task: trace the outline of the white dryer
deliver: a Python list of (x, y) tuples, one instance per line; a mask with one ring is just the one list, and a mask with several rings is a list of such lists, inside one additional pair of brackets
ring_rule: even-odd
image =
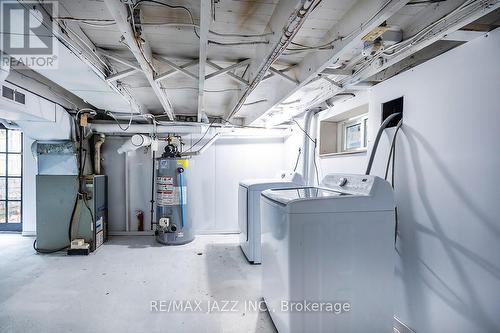
[(273, 321), (280, 333), (305, 332), (392, 332), (393, 318), (392, 300), (394, 292), (393, 280), (394, 268), (395, 205), (391, 185), (379, 177), (360, 175), (342, 175), (332, 174), (325, 177), (320, 187), (309, 187), (269, 190), (263, 191), (261, 199), (261, 218), (263, 226), (262, 245), (263, 295)]
[(250, 263), (256, 264), (260, 264), (261, 260), (261, 234), (260, 211), (260, 196), (262, 191), (267, 189), (295, 187), (303, 184), (302, 176), (295, 172), (285, 172), (280, 173), (275, 179), (254, 179), (241, 181), (239, 185), (238, 204), (238, 220), (240, 231), (240, 245), (243, 252)]

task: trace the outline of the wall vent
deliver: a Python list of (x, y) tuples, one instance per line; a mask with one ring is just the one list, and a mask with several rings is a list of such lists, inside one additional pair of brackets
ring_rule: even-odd
[(22, 93), (10, 88), (6, 86), (2, 86), (2, 97), (3, 97), (10, 100), (24, 105), (26, 101), (26, 95)]

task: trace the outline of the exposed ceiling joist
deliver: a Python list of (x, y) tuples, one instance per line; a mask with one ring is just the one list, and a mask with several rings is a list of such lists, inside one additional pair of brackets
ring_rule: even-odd
[[(249, 85), (249, 82), (243, 78), (230, 72), (224, 72), (226, 75), (239, 83), (241, 83), (245, 85)], [(207, 60), (206, 63), (211, 67), (217, 70), (223, 70), (224, 68), (220, 66), (209, 60)]]
[[(92, 100), (94, 106), (100, 108), (106, 108), (112, 105), (121, 108), (128, 106), (136, 112), (141, 112), (143, 107), (125, 90), (121, 86), (115, 82), (107, 82), (105, 79), (108, 65), (96, 50), (94, 43), (85, 35), (78, 24), (74, 22), (68, 22), (63, 26), (60, 21), (50, 16), (49, 12), (43, 8), (43, 3), (36, 4), (22, 3), (22, 5), (28, 9), (31, 16), (30, 18), (40, 22), (43, 26), (48, 27), (47, 32), (52, 35), (53, 42), (59, 46), (59, 71), (39, 69), (34, 70), (84, 100), (90, 100), (91, 94), (88, 90), (82, 88), (86, 86), (91, 85), (101, 93), (101, 96), (107, 93), (116, 93), (119, 97), (115, 100), (112, 98), (99, 98)], [(80, 70), (83, 78), (83, 83), (79, 83), (60, 75), (65, 70), (70, 72)], [(64, 5), (60, 9), (64, 11)], [(15, 22), (19, 24), (23, 23), (19, 21)], [(39, 13), (42, 17), (34, 14)]]
[(280, 0), (276, 6), (268, 24), (267, 30), (274, 33), (269, 39), (269, 44), (263, 44), (258, 46), (256, 52), (256, 57), (249, 67), (248, 76), (249, 85), (236, 100), (235, 104), (231, 106), (226, 115), (226, 119), (229, 120), (235, 117), (251, 93), (263, 79), (273, 63), (280, 57), (302, 26), (317, 0)]
[(205, 79), (207, 80), (211, 78), (215, 77), (241, 67), (244, 66), (248, 65), (251, 61), (251, 59), (248, 59), (241, 61), (227, 67), (223, 68), (220, 69), (210, 74), (206, 75)]
[(201, 122), (202, 118), (205, 113), (204, 100), (204, 93), (205, 77), (207, 54), (208, 44), (209, 22), (211, 15), (211, 2), (204, 0), (200, 0), (200, 14), (199, 45), (199, 60), (198, 85), (198, 105), (197, 114), (198, 122)]
[(442, 40), (453, 41), (467, 42), (485, 34), (485, 32), (477, 31), (471, 31), (459, 30), (451, 33), (447, 35), (443, 36)]
[(308, 55), (292, 69), (300, 84), (290, 88), (284, 85), (277, 85), (273, 97), (268, 100), (266, 105), (262, 107), (245, 120), (246, 125), (251, 123), (267, 112), (287, 99), (326, 69), (334, 63), (341, 57), (360, 45), (362, 38), (376, 28), (402, 8), (410, 0), (371, 0), (369, 1), (359, 1), (348, 11), (340, 21), (331, 28), (325, 39), (325, 43), (331, 41), (333, 48), (329, 50), (318, 50), (313, 52)]
[(119, 30), (128, 46), (146, 77), (150, 85), (161, 104), (165, 113), (171, 120), (175, 120), (175, 116), (173, 108), (165, 93), (160, 86), (154, 79), (155, 71), (152, 64), (153, 60), (150, 48), (148, 42), (142, 37), (140, 43), (135, 35), (131, 25), (128, 21), (129, 14), (126, 5), (119, 0), (104, 0), (109, 12), (113, 17)]

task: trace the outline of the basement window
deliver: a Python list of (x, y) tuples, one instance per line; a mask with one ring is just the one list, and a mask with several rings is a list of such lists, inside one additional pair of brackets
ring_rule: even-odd
[(336, 155), (358, 153), (366, 152), (367, 142), (368, 112), (368, 105), (363, 105), (335, 116), (325, 119), (320, 122), (320, 156)]
[(9, 130), (0, 124), (0, 230), (13, 231), (21, 231), (22, 215), (22, 132), (17, 130)]

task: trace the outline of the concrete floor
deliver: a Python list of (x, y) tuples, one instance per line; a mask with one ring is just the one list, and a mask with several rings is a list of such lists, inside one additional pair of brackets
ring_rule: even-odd
[[(267, 312), (249, 311), (247, 301), (259, 301), (261, 296), (260, 287), (260, 266), (248, 265), (237, 244), (237, 235), (221, 235), (199, 236), (190, 244), (174, 247), (159, 246), (150, 236), (115, 236), (93, 255), (78, 257), (69, 257), (62, 253), (47, 255), (36, 254), (32, 247), (33, 238), (23, 237), (17, 234), (0, 234), (0, 332), (51, 332), (261, 332), (276, 332)], [(202, 312), (212, 308), (212, 313), (196, 312), (168, 311), (169, 301), (185, 301), (182, 306), (195, 308), (195, 301), (201, 302)], [(151, 311), (151, 301), (165, 301), (156, 303), (158, 311)], [(230, 308), (235, 311), (223, 312)]]

